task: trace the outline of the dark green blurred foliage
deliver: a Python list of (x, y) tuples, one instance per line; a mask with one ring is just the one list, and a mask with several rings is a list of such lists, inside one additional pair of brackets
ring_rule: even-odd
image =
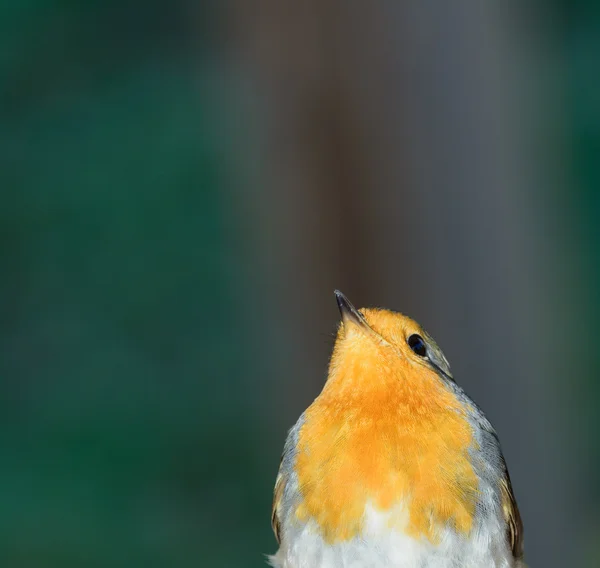
[[(600, 497), (598, 474), (600, 467), (600, 415), (597, 409), (597, 402), (600, 398), (600, 382), (598, 375), (600, 360), (598, 325), (600, 318), (600, 302), (597, 297), (600, 286), (600, 256), (598, 252), (600, 244), (600, 170), (599, 166), (600, 146), (600, 74), (598, 68), (600, 52), (600, 4), (590, 0), (564, 1), (557, 3), (561, 9), (556, 28), (561, 50), (566, 62), (564, 82), (566, 86), (567, 134), (566, 146), (570, 151), (567, 158), (574, 200), (577, 206), (577, 217), (570, 227), (580, 248), (576, 254), (584, 265), (586, 278), (573, 293), (573, 305), (578, 305), (585, 328), (578, 343), (579, 348), (575, 356), (585, 363), (586, 371), (577, 403), (587, 410), (580, 426), (586, 435), (583, 441), (573, 442), (584, 445), (584, 451), (588, 458), (585, 467), (585, 479), (580, 490), (587, 501), (590, 497), (587, 487), (592, 488), (593, 510), (597, 510)], [(585, 540), (590, 543), (586, 556), (589, 566), (600, 566), (600, 527), (597, 516), (590, 524)]]
[(267, 520), (272, 468), (261, 471), (250, 441), (254, 427), (242, 404), (243, 382), (252, 373), (244, 370), (252, 345), (235, 323), (241, 310), (232, 283), (243, 278), (243, 262), (231, 223), (233, 171), (231, 133), (234, 102), (211, 60), (211, 31), (219, 20), (211, 4), (179, 3), (20, 1), (0, 3), (0, 263), (0, 374), (1, 378), (0, 559), (1, 566), (262, 566), (261, 551), (273, 548)]

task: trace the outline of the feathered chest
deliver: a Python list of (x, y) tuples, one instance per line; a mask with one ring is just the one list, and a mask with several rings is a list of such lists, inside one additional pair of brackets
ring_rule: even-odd
[[(449, 526), (459, 533), (468, 534), (472, 528), (478, 493), (478, 479), (473, 468), (469, 451), (475, 443), (469, 422), (450, 393), (439, 393), (435, 401), (407, 396), (394, 396), (388, 392), (385, 397), (361, 398), (359, 405), (326, 396), (317, 400), (305, 413), (304, 422), (299, 431), (295, 467), (301, 499), (296, 509), (296, 517), (303, 521), (314, 520), (326, 542), (344, 542), (363, 532), (367, 507), (387, 515), (386, 526), (395, 527), (414, 537), (425, 537), (434, 544), (441, 538), (440, 528)], [(442, 395), (449, 400), (438, 400)]]

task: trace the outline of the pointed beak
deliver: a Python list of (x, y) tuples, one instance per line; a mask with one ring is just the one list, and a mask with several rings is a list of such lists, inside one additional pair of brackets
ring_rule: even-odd
[(358, 326), (364, 328), (370, 328), (364, 317), (352, 304), (343, 293), (338, 290), (334, 291), (343, 323), (345, 324), (349, 322), (353, 323)]

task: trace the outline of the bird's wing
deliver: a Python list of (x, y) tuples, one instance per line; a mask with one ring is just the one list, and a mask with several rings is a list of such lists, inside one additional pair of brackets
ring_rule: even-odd
[(281, 527), (279, 515), (282, 499), (287, 477), (281, 471), (281, 466), (276, 480), (274, 491), (271, 520), (271, 525), (278, 544), (281, 544)]
[(507, 524), (508, 539), (511, 546), (514, 558), (518, 560), (522, 559), (523, 555), (523, 527), (520, 513), (514, 495), (508, 471), (505, 474), (500, 483), (501, 489), (503, 514)]

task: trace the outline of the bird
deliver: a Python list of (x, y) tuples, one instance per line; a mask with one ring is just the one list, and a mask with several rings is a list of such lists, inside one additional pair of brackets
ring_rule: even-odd
[(315, 401), (308, 407), (288, 433), (275, 483), (272, 513), (272, 526), (279, 548), (267, 561), (275, 568), (523, 568), (523, 525), (497, 434), (481, 410), (455, 382), (448, 361), (431, 336), (417, 323), (401, 313), (379, 308), (356, 309), (338, 289), (335, 293), (341, 316), (325, 383)]

